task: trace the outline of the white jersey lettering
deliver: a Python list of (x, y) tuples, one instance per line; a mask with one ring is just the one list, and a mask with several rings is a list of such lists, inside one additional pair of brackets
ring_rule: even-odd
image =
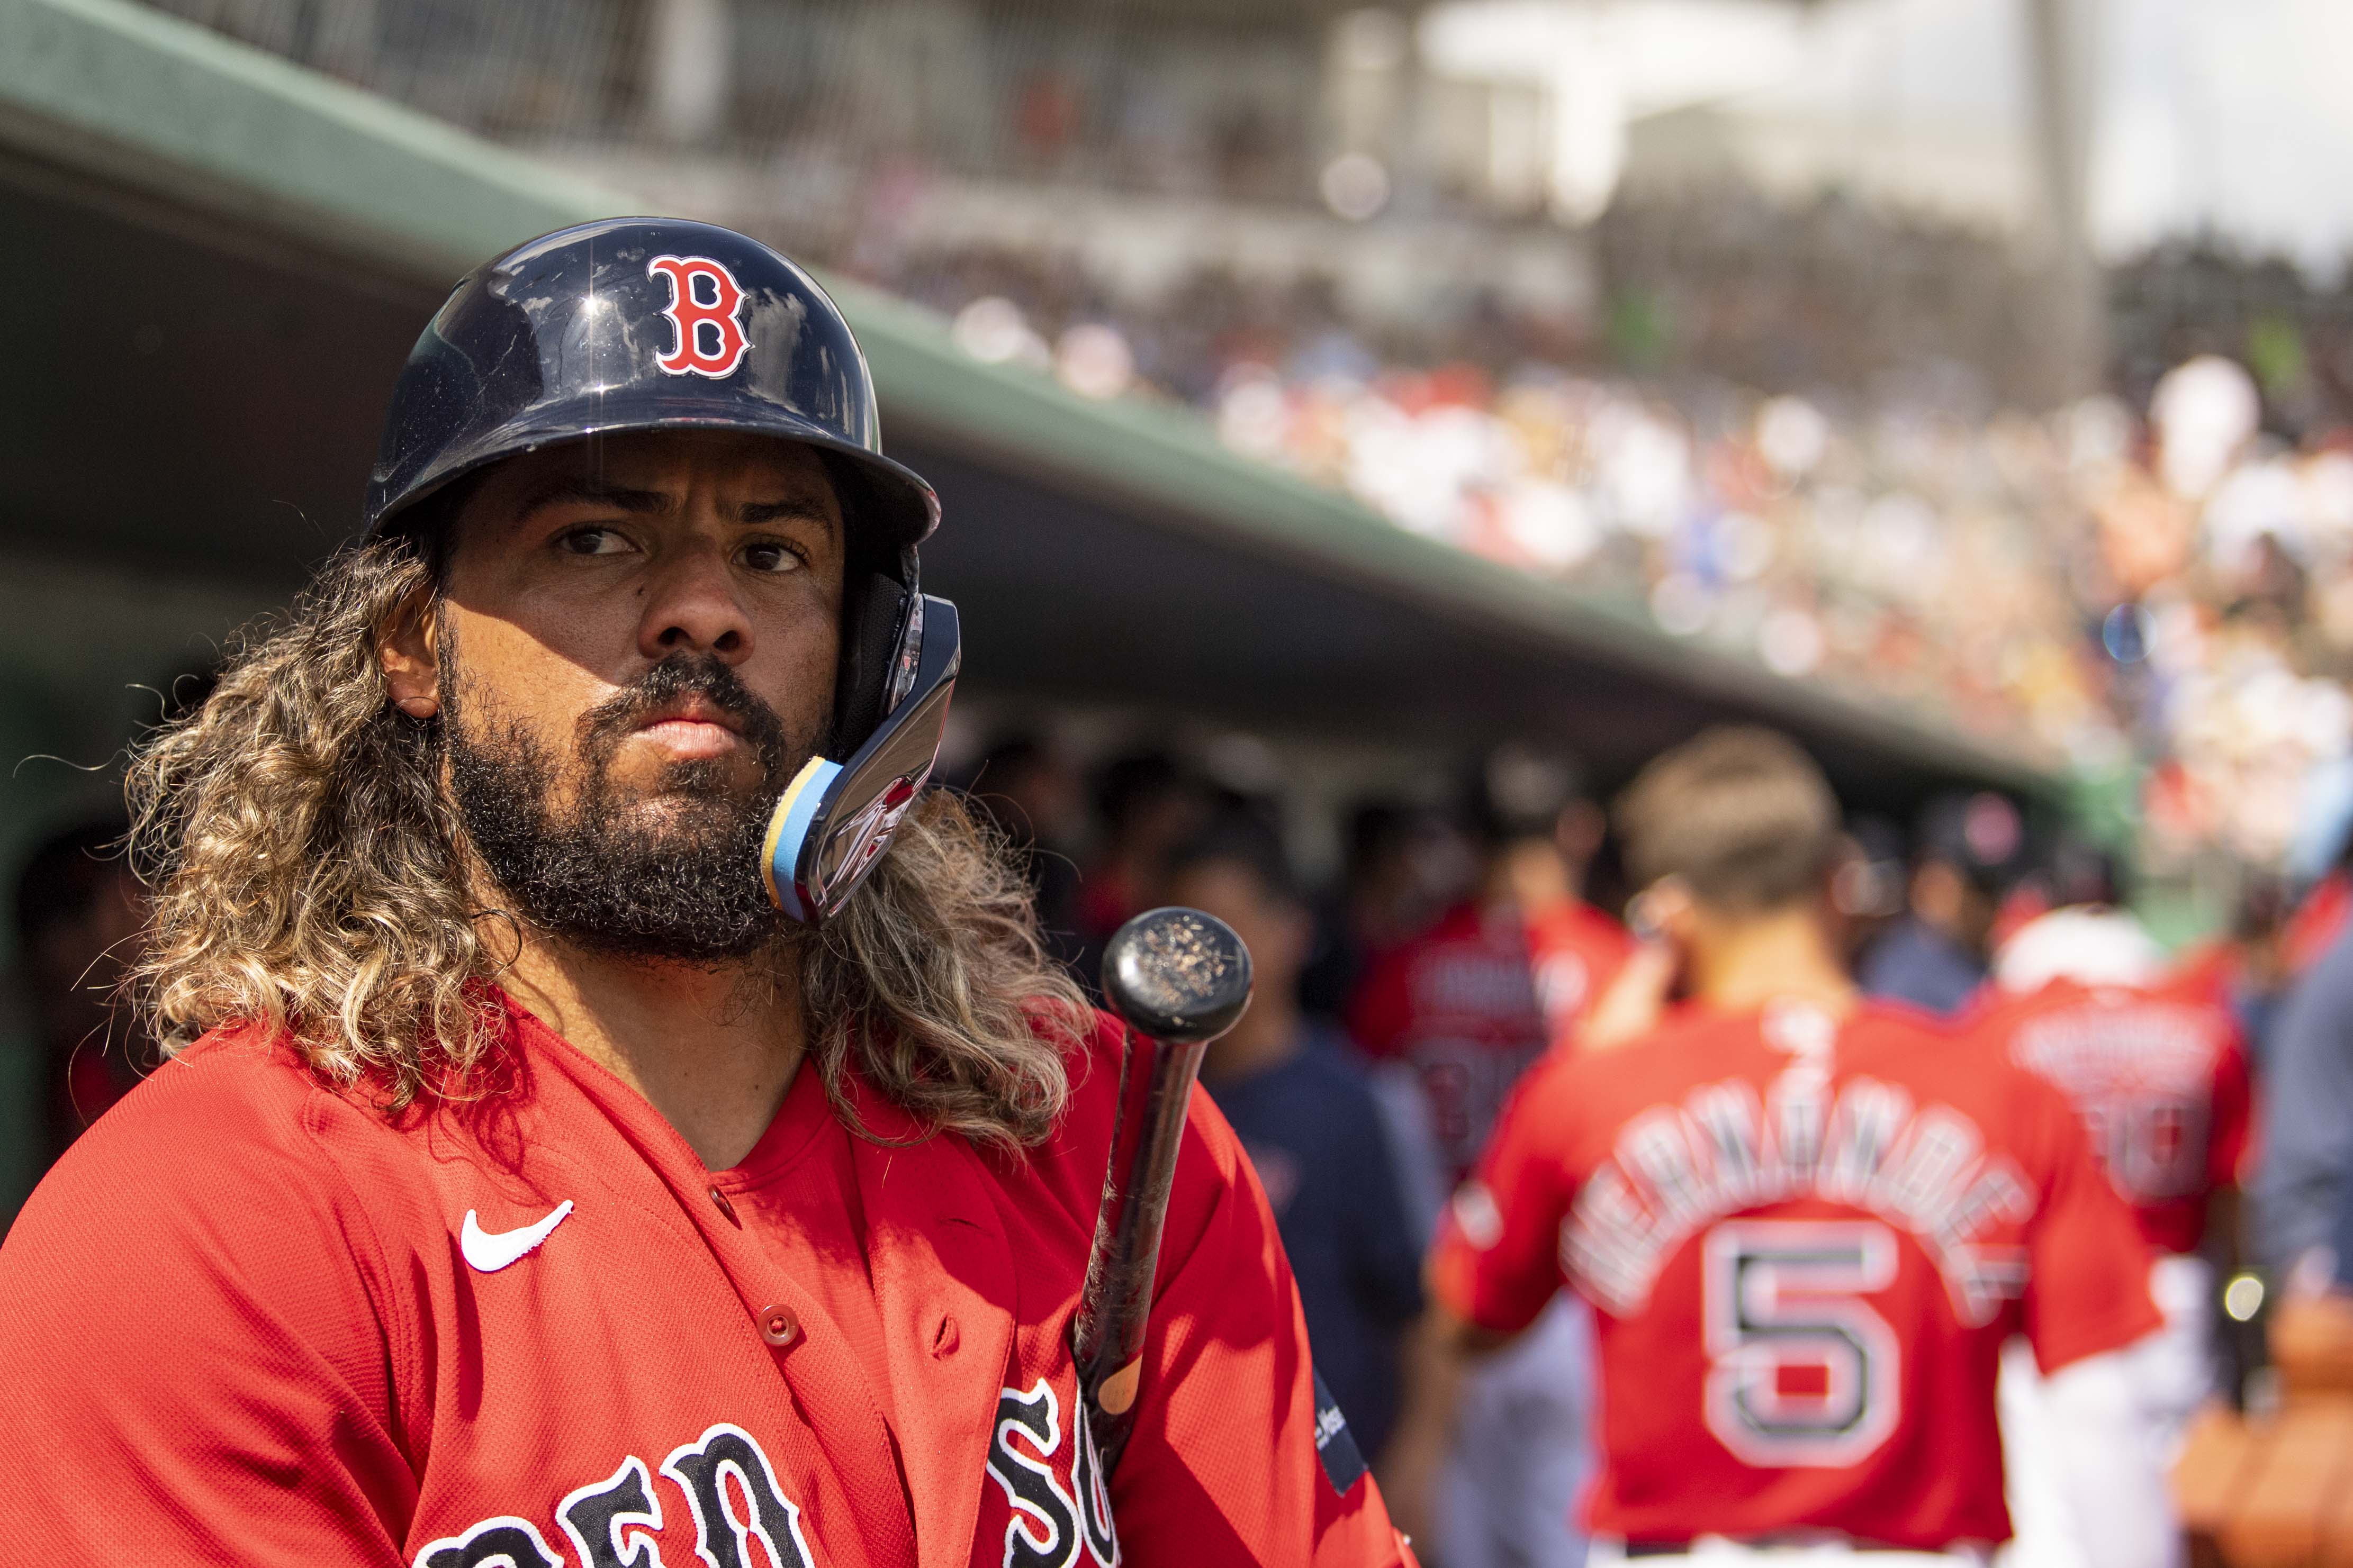
[(1684, 1241), (1715, 1221), (1767, 1205), (1811, 1195), (1868, 1213), (1917, 1239), (1936, 1265), (1964, 1322), (1983, 1324), (2023, 1280), (2022, 1266), (2011, 1248), (1981, 1247), (1979, 1238), (1998, 1224), (2023, 1222), (2033, 1211), (2027, 1184), (2005, 1156), (1986, 1153), (1984, 1137), (1970, 1119), (1942, 1104), (1918, 1107), (1903, 1089), (1866, 1078), (1851, 1079), (1826, 1105), (1826, 1087), (1812, 1074), (1785, 1073), (1762, 1107), (1749, 1084), (1736, 1078), (1699, 1087), (1676, 1105), (1657, 1107), (1622, 1128), (1611, 1154), (1582, 1186), (1562, 1229), (1562, 1268), (1595, 1300), (1621, 1317), (1643, 1307), (1659, 1271)]

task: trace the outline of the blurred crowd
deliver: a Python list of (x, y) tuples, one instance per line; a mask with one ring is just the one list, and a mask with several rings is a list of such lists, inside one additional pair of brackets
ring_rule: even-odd
[[(1045, 367), (1086, 396), (1162, 395), (1205, 410), (1228, 446), (1356, 495), (1393, 523), (1621, 605), (1668, 632), (1909, 709), (2012, 751), (2101, 772), (2149, 763), (2150, 851), (2160, 863), (2210, 847), (2265, 867), (2290, 861), (2300, 798), (2346, 750), (2338, 678), (2352, 642), (2353, 297), (2281, 261), (2233, 255), (2209, 237), (2168, 242), (2107, 277), (2110, 381), (2115, 392), (2037, 418), (2000, 412), (2048, 402), (2049, 292), (2032, 258), (2006, 237), (1832, 193), (1785, 200), (1724, 175), (1632, 169), (1608, 209), (1577, 229), (1414, 158), (1323, 161), (1325, 72), (1361, 46), (1393, 71), (1409, 47), (1397, 18), (1358, 11), (1342, 34), (1226, 32), (1128, 16), (1076, 51), (1051, 46), (1054, 28), (983, 26), (976, 15), (828, 4), (737, 7), (730, 72), (658, 71), (668, 47), (645, 6), (596, 7), (576, 26), (549, 27), (532, 6), (439, 8), (429, 25), (380, 26), (375, 5), (173, 2), (164, 8), (493, 134), (619, 157), (634, 137), (662, 149), (659, 188), (680, 190), (676, 145), (761, 151), (710, 195), (752, 229), (947, 314), (971, 353)], [(1326, 187), (1341, 165), (1370, 165), (1383, 194), (1361, 207)], [(923, 37), (957, 69), (877, 72)]]
[[(2164, 368), (2138, 406), (2099, 395), (2036, 418), (1991, 407), (1981, 377), (1882, 374), (1869, 388), (1767, 394), (1692, 366), (1639, 374), (1652, 304), (1622, 300), (1601, 326), (1488, 289), (1469, 289), (1405, 323), (1366, 311), (1334, 278), (1259, 279), (1203, 268), (1143, 302), (1094, 277), (1080, 258), (967, 247), (948, 255), (897, 255), (887, 281), (950, 314), (956, 341), (979, 359), (1033, 363), (1085, 395), (1161, 395), (1198, 405), (1229, 447), (1353, 494), (1394, 524), (1643, 615), (1666, 633), (1902, 709), (2000, 748), (2100, 777), (2146, 763), (2147, 855), (2163, 870), (2213, 850), (2260, 868), (2316, 872), (2295, 826), (2345, 770), (2348, 708), (2339, 680), (2353, 664), (2353, 430), (2324, 398), (2289, 396), (2312, 373), (2272, 331), (2241, 360), (2205, 352)], [(2132, 356), (2201, 340), (2143, 311)], [(1716, 363), (1771, 364), (1770, 351), (1713, 326)]]

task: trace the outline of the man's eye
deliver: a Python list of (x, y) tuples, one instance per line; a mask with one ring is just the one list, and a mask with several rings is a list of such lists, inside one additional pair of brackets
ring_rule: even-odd
[(571, 530), (560, 537), (557, 547), (565, 552), (584, 556), (620, 553), (629, 548), (627, 539), (613, 529), (587, 527)]
[(746, 546), (742, 554), (743, 563), (753, 571), (770, 574), (786, 574), (799, 570), (805, 563), (790, 547), (781, 543), (767, 542)]

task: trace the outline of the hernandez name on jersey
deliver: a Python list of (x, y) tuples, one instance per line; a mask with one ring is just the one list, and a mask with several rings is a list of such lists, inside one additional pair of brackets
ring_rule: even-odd
[(380, 1564), (386, 1568), (1113, 1568), (1218, 1560), (1381, 1568), (1406, 1561), (1371, 1479), (1330, 1466), (1298, 1306), (1271, 1216), (1231, 1132), (1205, 1097), (1196, 1096), (1170, 1205), (1134, 1438), (1107, 1479), (1086, 1425), (1069, 1346), (1108, 1149), (1119, 1069), (1112, 1026), (1072, 1052), (1072, 1108), (1050, 1142), (1017, 1159), (920, 1131), (853, 1078), (843, 1088), (870, 1140), (847, 1132), (812, 1068), (800, 1073), (771, 1128), (739, 1166), (715, 1173), (635, 1093), (509, 1003), (500, 1080), (470, 1100), (424, 1103), (395, 1117), (322, 1088), (283, 1045), (251, 1030), (209, 1037), (164, 1067), (86, 1134), (30, 1202), (0, 1252), (0, 1429), (43, 1434), (0, 1457), (0, 1530), (63, 1561)]
[(1812, 1006), (1787, 1004), (1740, 1015), (1684, 1009), (1647, 1043), (1620, 1051), (1550, 1057), (1531, 1073), (1443, 1226), (1433, 1271), (1440, 1298), (1469, 1321), (1506, 1333), (1525, 1325), (1565, 1282), (1597, 1306), (1604, 1462), (1587, 1508), (1591, 1529), (1635, 1542), (1825, 1528), (1892, 1546), (1927, 1547), (2009, 1536), (1992, 1393), (2000, 1342), (2024, 1331), (2046, 1370), (2128, 1342), (2158, 1326), (2130, 1217), (2092, 1164), (2075, 1116), (2046, 1083), (1976, 1052), (1913, 1014), (1868, 1005), (1841, 1024)]

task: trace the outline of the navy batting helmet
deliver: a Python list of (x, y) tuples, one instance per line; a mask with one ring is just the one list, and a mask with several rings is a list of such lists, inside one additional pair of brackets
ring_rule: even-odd
[(546, 445), (617, 431), (702, 427), (742, 430), (804, 442), (843, 458), (865, 483), (858, 518), (897, 544), (913, 544), (933, 531), (939, 510), (930, 486), (881, 452), (873, 388), (866, 363), (837, 306), (799, 267), (766, 246), (718, 226), (674, 219), (619, 218), (578, 226), (531, 240), (463, 278), (419, 339), (396, 387), (368, 492), (364, 521), (371, 532), (450, 482), (494, 460)]
[(938, 501), (925, 480), (881, 453), (874, 392), (866, 362), (838, 307), (803, 269), (767, 246), (721, 226), (673, 218), (604, 219), (548, 234), (512, 249), (461, 279), (414, 347), (394, 394), (364, 513), (369, 534), (402, 531), (443, 510), (421, 506), (471, 474), (510, 456), (618, 432), (725, 429), (802, 442), (821, 453), (842, 501), (849, 546), (833, 739), (826, 790), (796, 790), (802, 812), (790, 842), (772, 842), (779, 900), (798, 918), (821, 918), (849, 894), (928, 774), (959, 658), (954, 607), (921, 595), (916, 545), (937, 524)]

